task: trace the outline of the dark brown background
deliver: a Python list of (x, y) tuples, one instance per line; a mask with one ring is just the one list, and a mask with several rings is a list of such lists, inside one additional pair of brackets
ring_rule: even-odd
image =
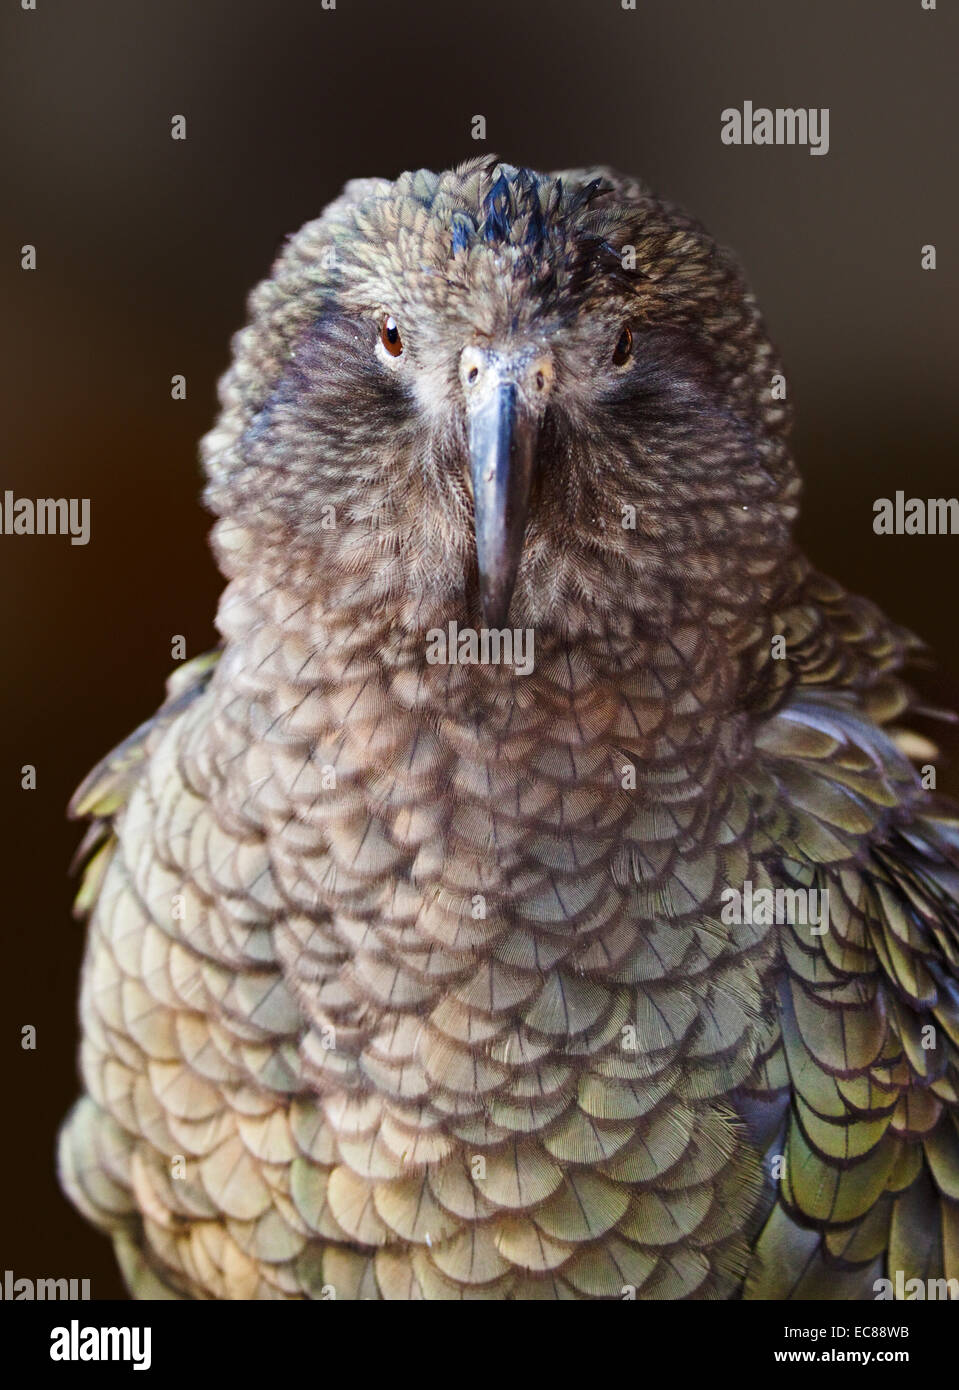
[[(638, 174), (691, 209), (741, 256), (784, 353), (799, 414), (796, 449), (808, 480), (802, 534), (815, 561), (925, 636), (955, 673), (956, 538), (876, 538), (871, 529), (873, 499), (901, 488), (921, 496), (954, 493), (957, 292), (954, 177), (956, 6), (924, 13), (919, 0), (640, 0), (637, 13), (622, 12), (620, 0), (401, 0), (340, 0), (330, 13), (316, 0), (40, 0), (32, 13), (7, 0), (0, 23), (4, 209), (0, 218), (5, 439), (0, 492), (92, 498), (92, 542), (84, 549), (58, 537), (0, 537), (2, 652), (0, 735), (7, 893), (0, 1049), (5, 1106), (0, 1266), (21, 1275), (92, 1277), (97, 1298), (121, 1292), (109, 1248), (60, 1197), (53, 1173), (54, 1130), (76, 1091), (74, 1003), (83, 932), (69, 917), (72, 888), (65, 871), (79, 832), (63, 818), (69, 793), (94, 761), (157, 706), (175, 633), (185, 634), (191, 656), (209, 644), (219, 582), (203, 540), (209, 521), (198, 505), (196, 442), (213, 417), (215, 386), (248, 289), (267, 270), (277, 245), (354, 176), (449, 164), (485, 149), (545, 169), (601, 161)], [(829, 106), (831, 151), (722, 146), (720, 111), (749, 99), (766, 106)], [(945, 673), (932, 681), (933, 694), (959, 705), (959, 687)], [(19, 271), (19, 247), (37, 244), (39, 270)], [(182, 112), (189, 123), (186, 143), (170, 140), (170, 117)], [(920, 246), (936, 243), (940, 269), (921, 272)], [(19, 1050), (23, 1023), (39, 1027), (38, 1051)], [(188, 401), (170, 401), (170, 376), (187, 375)], [(473, 114), (487, 116), (488, 144), (469, 139)], [(19, 790), (22, 764), (38, 766), (37, 791)]]

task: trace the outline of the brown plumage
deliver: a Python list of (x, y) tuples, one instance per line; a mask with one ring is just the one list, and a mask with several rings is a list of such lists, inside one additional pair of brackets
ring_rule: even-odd
[[(787, 444), (788, 410), (771, 389), (779, 363), (736, 265), (695, 223), (630, 180), (599, 170), (545, 176), (479, 159), (450, 172), (357, 182), (290, 242), (252, 299), (204, 452), (216, 553), (229, 583), (218, 611), (223, 653), (180, 670), (161, 712), (84, 783), (73, 809), (99, 817), (104, 838), (81, 893), (91, 918), (81, 1000), (83, 1096), (61, 1136), (61, 1178), (77, 1206), (111, 1235), (137, 1296), (465, 1298), (871, 1297), (878, 1276), (959, 1277), (959, 1138), (957, 1134), (959, 825), (952, 809), (934, 804), (896, 740), (910, 697), (898, 674), (915, 641), (810, 567), (791, 540), (799, 483)], [(535, 633), (535, 666), (434, 664), (425, 655), (433, 629), (507, 625)], [(829, 889), (829, 927), (724, 920), (724, 889)]]

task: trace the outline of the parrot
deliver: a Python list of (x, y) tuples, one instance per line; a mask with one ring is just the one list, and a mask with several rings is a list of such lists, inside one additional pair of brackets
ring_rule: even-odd
[(882, 1281), (959, 1279), (959, 811), (922, 776), (933, 744), (912, 727), (923, 708), (903, 674), (924, 652), (920, 640), (814, 567), (792, 537), (801, 494), (782, 364), (738, 263), (697, 221), (635, 179), (601, 166), (544, 173), (484, 155), (450, 169), (357, 179), (287, 242), (250, 300), (201, 450), (214, 556), (226, 582), (217, 611), (218, 648), (175, 669), (162, 706), (83, 781), (70, 810), (89, 821), (77, 913), (88, 920), (79, 998), (81, 1095), (59, 1132), (58, 1178), (78, 1212), (112, 1240), (125, 1285), (138, 1300), (873, 1300)]

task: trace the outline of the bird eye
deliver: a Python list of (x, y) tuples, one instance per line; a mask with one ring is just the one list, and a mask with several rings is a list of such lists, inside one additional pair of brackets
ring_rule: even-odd
[(386, 351), (392, 356), (397, 357), (403, 353), (403, 344), (397, 324), (392, 316), (387, 316), (383, 322), (381, 330), (381, 341)]
[(628, 326), (624, 326), (616, 345), (613, 354), (613, 362), (617, 365), (623, 365), (629, 358), (632, 351), (633, 340), (631, 331)]

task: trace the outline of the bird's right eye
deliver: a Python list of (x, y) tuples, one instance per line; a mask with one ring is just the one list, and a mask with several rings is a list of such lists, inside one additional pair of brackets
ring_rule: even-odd
[(628, 325), (624, 325), (621, 333), (613, 352), (613, 362), (617, 365), (622, 365), (631, 357), (633, 340), (632, 333)]
[(386, 351), (392, 356), (397, 357), (403, 353), (403, 345), (401, 336), (395, 320), (392, 316), (386, 315), (381, 328), (381, 341)]

